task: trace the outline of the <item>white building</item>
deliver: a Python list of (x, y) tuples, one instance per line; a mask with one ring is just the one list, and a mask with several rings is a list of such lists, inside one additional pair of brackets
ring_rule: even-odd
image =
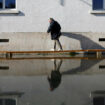
[[(0, 0), (0, 9), (1, 7), (0, 14), (0, 30), (1, 34), (0, 35), (0, 39), (7, 39), (10, 41), (7, 43), (1, 43), (0, 47), (2, 51), (3, 50), (48, 50), (53, 46), (53, 42), (51, 41), (50, 40), (50, 36), (47, 36), (46, 31), (48, 27), (49, 23), (48, 22), (49, 17), (52, 17), (60, 23), (62, 27), (62, 32), (66, 32), (60, 39), (64, 50), (77, 49), (99, 49), (99, 48), (103, 49), (105, 46), (104, 42), (100, 42), (98, 38), (104, 38), (105, 34), (105, 12), (104, 7), (105, 9), (105, 4), (104, 0), (29, 0)], [(73, 34), (72, 35), (69, 33), (73, 32)]]

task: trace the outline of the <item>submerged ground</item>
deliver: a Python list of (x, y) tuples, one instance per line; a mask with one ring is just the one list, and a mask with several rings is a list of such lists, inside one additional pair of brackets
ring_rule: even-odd
[[(104, 82), (105, 78), (105, 63), (104, 54), (101, 58), (94, 55), (86, 55), (82, 54), (78, 55), (72, 54), (73, 55), (58, 56), (61, 58), (56, 58), (59, 57), (55, 55), (55, 59), (52, 55), (39, 55), (43, 58), (32, 59), (33, 55), (21, 55), (25, 58), (29, 58), (27, 59), (18, 59), (22, 57), (19, 55), (14, 55), (12, 59), (7, 59), (1, 58), (0, 63), (0, 105), (52, 105), (104, 105), (105, 93), (105, 86)], [(46, 57), (52, 57), (52, 58), (43, 59)]]

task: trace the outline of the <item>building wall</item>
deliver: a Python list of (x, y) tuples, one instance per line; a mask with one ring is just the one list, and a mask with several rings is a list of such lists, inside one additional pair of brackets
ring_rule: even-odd
[[(29, 0), (17, 0), (17, 10), (20, 10), (19, 14), (0, 14), (0, 38), (3, 39), (9, 39), (9, 43), (0, 43), (0, 49), (3, 50), (22, 51), (31, 50), (29, 51), (36, 50), (49, 50), (54, 47), (53, 46), (54, 44), (52, 40), (51, 42), (50, 36), (47, 35), (46, 32), (49, 25), (48, 21), (49, 17), (53, 17), (55, 19), (61, 24), (62, 28), (62, 32), (65, 32), (60, 39), (62, 45), (64, 50), (88, 49), (104, 49), (105, 45), (105, 43), (101, 42), (99, 42), (99, 38), (104, 38), (105, 34), (105, 30), (104, 25), (105, 21), (104, 14), (100, 14), (94, 15), (89, 13), (90, 10), (91, 12), (92, 6), (92, 0), (42, 0)], [(68, 32), (79, 32), (79, 34), (75, 33), (76, 34), (66, 33)]]
[(105, 20), (104, 15), (93, 15), (88, 12), (92, 9), (92, 0), (42, 0), (29, 0), (17, 0), (17, 10), (21, 11), (20, 12), (19, 14), (0, 14), (0, 32), (46, 32), (48, 25), (48, 21), (49, 17), (52, 17), (56, 19), (62, 26), (62, 31), (65, 32), (105, 32), (104, 26), (105, 22)]
[[(37, 32), (21, 32), (13, 33), (9, 32), (11, 33), (0, 33), (0, 51), (48, 51), (52, 49), (53, 47), (54, 49), (54, 41), (52, 40), (51, 39), (49, 34)], [(99, 38), (104, 38), (105, 34), (104, 32), (104, 34), (100, 33), (69, 33), (65, 32), (67, 33), (62, 33), (62, 35), (59, 40), (60, 40), (61, 44), (62, 44), (63, 50), (71, 50), (88, 49), (104, 49), (105, 47), (105, 43), (103, 41), (99, 41)], [(10, 41), (6, 42), (1, 42), (1, 39), (7, 39)], [(58, 47), (57, 45), (57, 49), (59, 49)]]

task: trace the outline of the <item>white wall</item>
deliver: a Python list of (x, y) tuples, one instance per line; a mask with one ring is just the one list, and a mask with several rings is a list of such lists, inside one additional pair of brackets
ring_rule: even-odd
[[(54, 18), (59, 22), (61, 23), (62, 27), (62, 31), (67, 32), (105, 32), (105, 27), (104, 29), (105, 23), (105, 16), (96, 16), (89, 13), (89, 11), (93, 8), (91, 7), (92, 3), (92, 0), (17, 0), (17, 9), (22, 12), (21, 13), (17, 15), (9, 14), (5, 14), (7, 15), (0, 14), (0, 32), (46, 32), (48, 25), (48, 21), (49, 17), (53, 17)], [(61, 6), (61, 1), (64, 1), (64, 4), (62, 5)]]

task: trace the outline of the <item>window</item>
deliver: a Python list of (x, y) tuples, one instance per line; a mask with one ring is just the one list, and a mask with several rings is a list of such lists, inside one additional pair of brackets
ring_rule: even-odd
[(3, 3), (2, 0), (0, 0), (0, 9), (4, 8), (3, 7)]
[(15, 4), (15, 0), (5, 0), (5, 8), (15, 8), (16, 7)]
[(93, 105), (105, 105), (105, 91), (102, 90), (99, 90), (91, 92), (91, 97), (93, 101)]
[(14, 99), (0, 99), (0, 105), (16, 105), (16, 100)]
[(97, 97), (93, 98), (93, 105), (105, 105), (105, 98), (103, 97)]
[(16, 0), (0, 0), (0, 9), (15, 9), (16, 7)]
[(104, 10), (105, 9), (104, 6), (104, 0), (93, 0), (93, 10)]

